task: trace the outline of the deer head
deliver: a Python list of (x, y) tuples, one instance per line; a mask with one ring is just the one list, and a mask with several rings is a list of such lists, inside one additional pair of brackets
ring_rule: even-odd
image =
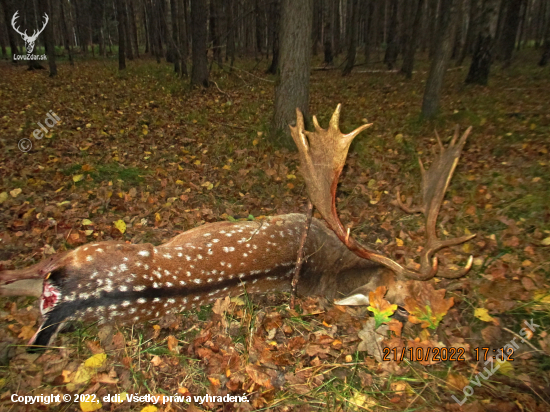
[(26, 32), (21, 32), (17, 26), (16, 28), (16, 21), (18, 17), (18, 11), (16, 11), (13, 16), (11, 22), (12, 26), (16, 32), (22, 36), (22, 38), (25, 42), (25, 46), (28, 54), (32, 54), (35, 44), (35, 42), (38, 36), (45, 28), (49, 20), (48, 14), (44, 13), (44, 22), (42, 28), (38, 31), (34, 30), (32, 35), (28, 36)]

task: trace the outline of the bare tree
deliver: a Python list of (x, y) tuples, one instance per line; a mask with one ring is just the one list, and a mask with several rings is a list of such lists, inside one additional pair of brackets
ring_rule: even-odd
[(522, 6), (523, 0), (503, 0), (507, 3), (506, 14), (504, 19), (501, 46), (501, 53), (505, 68), (511, 64), (513, 52), (515, 48), (517, 33), (518, 33), (520, 12)]
[(550, 58), (550, 18), (546, 23), (545, 37), (544, 40), (543, 51), (541, 57), (541, 58), (538, 64), (542, 67), (547, 65)]
[(191, 1), (191, 19), (192, 41), (192, 62), (191, 87), (198, 86), (208, 87), (209, 84), (208, 79), (209, 74), (207, 60), (207, 49), (206, 45), (207, 39), (207, 11), (205, 1)]
[(283, 0), (281, 13), (280, 64), (275, 90), (274, 114), (272, 125), (272, 134), (275, 139), (280, 138), (281, 144), (293, 147), (288, 126), (295, 118), (296, 108), (300, 108), (302, 112), (309, 113), (309, 88), (311, 57), (311, 36), (313, 12), (312, 0)]
[(493, 56), (494, 43), (494, 39), (496, 28), (496, 21), (498, 12), (497, 8), (498, 0), (483, 0), (483, 6), (480, 21), (480, 30), (478, 34), (471, 64), (466, 80), (466, 84), (472, 84), (487, 85), (491, 65)]
[(356, 55), (357, 33), (358, 19), (359, 15), (358, 10), (358, 0), (348, 0), (349, 6), (350, 15), (348, 17), (348, 33), (347, 37), (348, 43), (348, 47), (346, 60), (346, 64), (342, 72), (342, 76), (346, 76), (350, 74), (355, 64)]
[(416, 9), (412, 26), (406, 44), (402, 68), (401, 67), (401, 72), (405, 74), (406, 78), (411, 79), (414, 66), (414, 59), (417, 47), (418, 47), (418, 40), (420, 36), (421, 23), (422, 15), (422, 10), (424, 6), (424, 0), (417, 0)]
[[(49, 68), (49, 76), (53, 77), (57, 75), (57, 69), (55, 55), (55, 45), (53, 35), (53, 26), (46, 24), (44, 27), (44, 37), (45, 51), (47, 56)], [(51, 16), (52, 14), (50, 0), (43, 0), (38, 2), (40, 13), (43, 16)]]
[(453, 28), (453, 7), (454, 0), (441, 0), (440, 19), (438, 23), (437, 39), (438, 39), (430, 69), (423, 98), (422, 109), (422, 115), (426, 118), (431, 118), (435, 117), (439, 110), (442, 84), (452, 50)]
[(118, 43), (119, 49), (118, 54), (119, 66), (119, 70), (126, 70), (125, 53), (125, 43), (124, 28), (125, 26), (123, 8), (124, 8), (124, 4), (123, 0), (116, 0), (117, 23), (118, 27), (118, 38), (119, 36)]

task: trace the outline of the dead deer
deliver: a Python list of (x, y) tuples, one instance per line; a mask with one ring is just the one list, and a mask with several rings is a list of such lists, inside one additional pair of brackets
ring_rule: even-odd
[[(298, 250), (299, 241), (306, 219), (303, 214), (289, 214), (243, 222), (220, 222), (201, 226), (180, 234), (162, 245), (132, 244), (110, 241), (87, 244), (52, 257), (28, 268), (0, 272), (0, 295), (37, 295), (37, 284), (41, 284), (39, 302), (44, 321), (28, 344), (47, 347), (65, 323), (72, 320), (91, 322), (125, 324), (141, 322), (199, 306), (229, 295), (242, 293), (243, 288), (252, 293), (289, 290)], [(406, 279), (428, 280), (439, 270), (435, 253), (440, 249), (465, 242), (476, 235), (444, 240), (437, 239), (436, 224), (439, 208), (470, 130), (466, 131), (458, 141), (458, 132), (446, 150), (438, 139), (440, 151), (428, 172), (421, 166), (423, 206), (411, 209), (397, 201), (405, 211), (424, 213), (426, 220), (426, 242), (418, 272), (406, 268), (392, 259), (367, 248), (349, 236), (337, 215), (335, 203), (336, 188), (352, 138), (371, 125), (364, 125), (349, 134), (342, 134), (339, 129), (340, 104), (325, 131), (313, 116), (315, 132), (305, 131), (302, 113), (297, 109), (297, 125), (290, 130), (299, 150), (301, 167), (310, 199), (329, 226), (316, 219), (312, 221), (304, 248), (305, 257), (298, 289), (298, 295), (323, 295), (330, 299), (341, 298), (336, 304), (349, 305), (368, 304), (368, 292), (381, 285), (388, 286), (387, 299), (402, 304), (407, 294)], [(471, 257), (462, 272), (439, 274), (452, 278), (464, 275), (471, 267)]]

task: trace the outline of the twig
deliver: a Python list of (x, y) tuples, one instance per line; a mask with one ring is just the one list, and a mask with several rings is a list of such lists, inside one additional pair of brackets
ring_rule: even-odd
[(313, 205), (309, 199), (308, 201), (305, 225), (300, 241), (294, 273), (291, 285), (292, 285), (292, 291), (290, 307), (293, 310), (295, 306), (295, 302), (298, 280), (299, 282), (300, 272), (304, 259), (304, 248), (312, 218)]
[(502, 329), (508, 332), (517, 338), (521, 340), (522, 340), (522, 342), (526, 344), (534, 350), (536, 352), (545, 354), (543, 353), (545, 352), (537, 348), (531, 343), (526, 339), (525, 339), (518, 334), (511, 330), (507, 328), (503, 327)]

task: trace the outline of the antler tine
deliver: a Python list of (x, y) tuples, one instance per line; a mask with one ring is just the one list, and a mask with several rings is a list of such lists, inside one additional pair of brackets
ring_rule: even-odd
[(312, 116), (313, 124), (317, 132), (321, 132), (323, 130), (321, 126), (319, 125), (317, 117), (314, 115)]
[(397, 191), (396, 198), (399, 207), (407, 213), (412, 214), (423, 212), (424, 212), (424, 208), (421, 206), (413, 208), (410, 207), (401, 202), (401, 198), (400, 187), (398, 186), (396, 190)]
[(434, 129), (434, 130), (437, 140), (440, 151), (441, 152), (443, 152), (445, 150), (440, 138), (440, 137), (436, 129)]
[(341, 104), (338, 104), (330, 120), (329, 125), (329, 129), (330, 129), (336, 132), (340, 133), (339, 123), (341, 110)]

